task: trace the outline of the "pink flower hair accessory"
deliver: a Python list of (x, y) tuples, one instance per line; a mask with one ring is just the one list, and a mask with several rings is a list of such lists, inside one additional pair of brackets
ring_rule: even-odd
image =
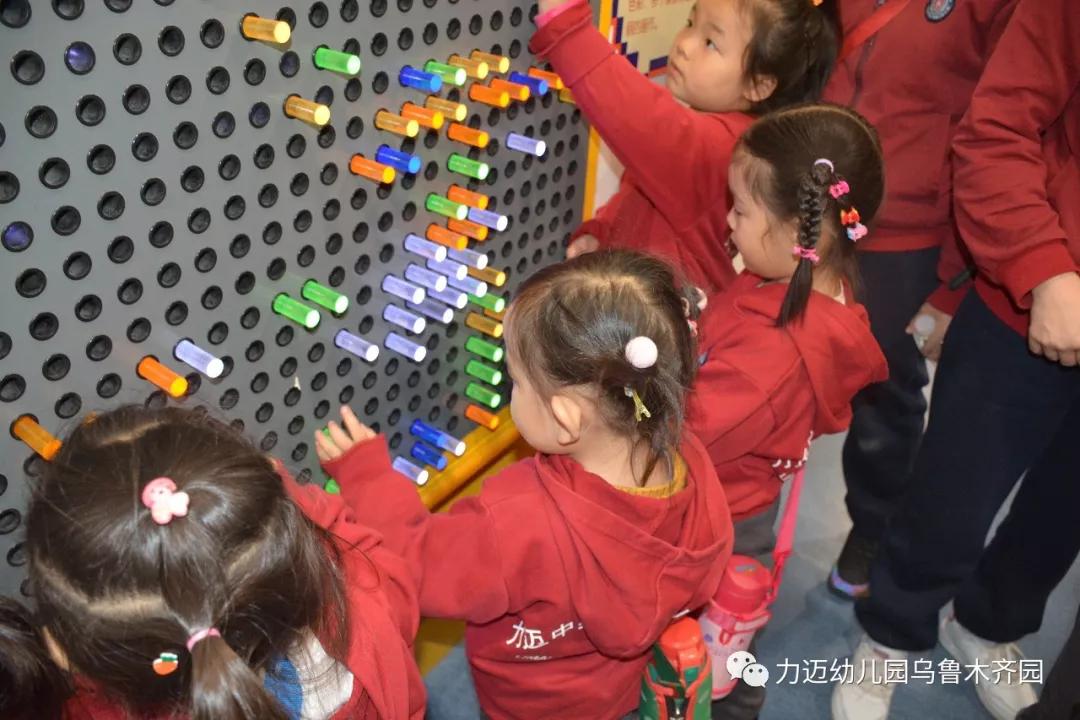
[(175, 517), (187, 516), (190, 498), (186, 492), (178, 492), (176, 484), (172, 479), (165, 477), (159, 477), (150, 481), (143, 489), (141, 496), (141, 501), (151, 512), (151, 516), (158, 525), (166, 525)]
[(857, 223), (847, 228), (847, 235), (852, 242), (856, 242), (864, 237), (868, 234), (868, 230), (866, 226), (860, 223)]
[(850, 192), (850, 186), (845, 180), (841, 180), (830, 186), (829, 191), (830, 195), (835, 199), (847, 194)]
[(794, 245), (792, 251), (793, 256), (799, 257), (802, 259), (808, 260), (813, 264), (817, 265), (820, 261), (820, 258), (814, 248), (806, 248), (799, 245)]

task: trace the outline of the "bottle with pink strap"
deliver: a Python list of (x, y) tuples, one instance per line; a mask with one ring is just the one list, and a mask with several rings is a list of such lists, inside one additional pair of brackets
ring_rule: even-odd
[(778, 593), (784, 566), (792, 550), (804, 472), (804, 467), (795, 472), (773, 555), (774, 567), (772, 571), (755, 558), (743, 555), (732, 555), (718, 592), (702, 613), (699, 619), (706, 646), (710, 654), (713, 674), (712, 694), (713, 700), (725, 697), (733, 691), (739, 681), (727, 671), (727, 660), (735, 652), (747, 650), (756, 632), (766, 625), (771, 617), (769, 607)]

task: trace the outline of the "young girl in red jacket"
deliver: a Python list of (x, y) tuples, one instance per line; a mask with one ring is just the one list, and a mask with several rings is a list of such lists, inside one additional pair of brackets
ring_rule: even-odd
[(642, 673), (652, 646), (673, 618), (704, 605), (715, 592), (731, 550), (731, 523), (721, 486), (701, 442), (682, 429), (685, 395), (696, 370), (694, 344), (685, 314), (686, 298), (668, 266), (654, 258), (625, 251), (592, 253), (540, 271), (524, 283), (508, 312), (506, 328), (508, 367), (514, 383), (511, 411), (518, 430), (539, 453), (488, 478), (479, 497), (460, 500), (449, 513), (431, 515), (419, 500), (414, 485), (391, 470), (385, 445), (343, 408), (344, 430), (331, 422), (328, 436), (316, 433), (317, 450), (364, 522), (372, 523), (407, 557), (419, 581), (422, 614), (467, 620), (466, 648), (482, 709), (492, 720), (554, 718), (619, 719), (637, 706)]
[(125, 407), (93, 417), (75, 428), (45, 471), (29, 505), (25, 548), (36, 611), (32, 616), (10, 599), (0, 609), (0, 716), (20, 720), (106, 720), (133, 717), (207, 720), (288, 719), (307, 717), (377, 720), (417, 720), (424, 715), (425, 692), (410, 649), (419, 619), (415, 591), (402, 560), (385, 550), (378, 535), (356, 523), (346, 502), (313, 486), (302, 486), (224, 424), (190, 410)]
[(567, 254), (571, 257), (603, 246), (640, 249), (666, 258), (709, 294), (730, 284), (736, 274), (721, 241), (726, 236), (727, 170), (736, 141), (757, 114), (819, 97), (837, 53), (833, 0), (697, 0), (684, 27), (669, 50), (666, 88), (650, 81), (615, 52), (615, 48), (592, 26), (592, 14), (586, 0), (539, 0), (538, 31), (529, 43), (531, 51), (550, 62), (587, 118), (626, 169), (618, 193), (578, 230)]

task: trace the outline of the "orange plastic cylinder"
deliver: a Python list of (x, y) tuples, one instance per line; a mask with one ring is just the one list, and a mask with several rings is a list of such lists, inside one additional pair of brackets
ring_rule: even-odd
[(385, 110), (381, 110), (376, 113), (375, 120), (375, 124), (378, 129), (411, 138), (417, 136), (419, 132), (419, 125), (418, 121), (393, 114)]
[(427, 228), (425, 233), (428, 240), (456, 250), (463, 250), (467, 248), (468, 244), (468, 238), (461, 234), (431, 223)]
[(492, 87), (490, 87), (474, 83), (470, 86), (469, 93), (470, 99), (482, 103), (499, 108), (507, 108), (510, 103), (510, 96), (509, 92), (497, 90)]
[(470, 58), (476, 61), (487, 63), (490, 71), (502, 74), (508, 73), (510, 66), (510, 58), (506, 56), (498, 55), (477, 50), (473, 50), (470, 54)]
[(256, 15), (247, 15), (241, 21), (241, 33), (246, 39), (263, 41), (281, 44), (288, 42), (291, 36), (291, 29), (288, 23), (284, 21), (260, 17)]
[(506, 309), (500, 312), (496, 312), (488, 308), (484, 308), (484, 315), (488, 317), (501, 322), (505, 319)]
[(492, 431), (498, 427), (500, 420), (498, 416), (474, 404), (469, 404), (465, 411), (465, 416), (470, 420)]
[(461, 234), (478, 241), (483, 241), (487, 239), (489, 232), (487, 227), (471, 221), (460, 221), (451, 219), (447, 223), (448, 228), (453, 231)]
[(425, 101), (425, 107), (442, 112), (445, 118), (449, 118), (455, 121), (464, 121), (468, 114), (468, 110), (467, 106), (461, 103), (445, 99), (435, 96), (429, 96)]
[(527, 75), (538, 79), (545, 80), (552, 89), (557, 91), (566, 88), (560, 76), (555, 73), (535, 68), (528, 68)]
[(528, 86), (495, 78), (490, 81), (490, 87), (496, 91), (507, 92), (513, 100), (524, 102), (528, 100), (531, 94), (531, 90)]
[(445, 119), (445, 115), (441, 110), (423, 107), (407, 102), (401, 106), (401, 116), (407, 119), (415, 120), (420, 126), (431, 129), (438, 130), (444, 125)]
[(188, 390), (188, 380), (159, 362), (154, 357), (146, 356), (138, 363), (137, 370), (138, 375), (152, 384), (158, 387), (173, 397), (182, 397)]
[(569, 88), (564, 88), (560, 90), (559, 89), (558, 94), (559, 100), (564, 103), (571, 104), (576, 104), (571, 91)]
[(23, 415), (14, 422), (11, 428), (11, 432), (35, 452), (46, 460), (52, 460), (61, 447), (61, 442), (44, 428), (32, 417), (28, 415)]
[(296, 95), (291, 95), (286, 99), (284, 109), (287, 116), (319, 126), (323, 126), (330, 122), (330, 110), (328, 106), (304, 99)]
[(468, 76), (480, 80), (486, 79), (490, 69), (488, 63), (481, 61), (463, 57), (455, 54), (449, 57), (447, 64), (457, 67), (461, 67), (465, 69)]
[(497, 287), (501, 287), (505, 285), (507, 279), (506, 272), (492, 267), (487, 267), (483, 269), (477, 269), (469, 266), (468, 274), (474, 278), (481, 280), (490, 285)]
[(503, 333), (503, 324), (497, 321), (474, 312), (470, 312), (467, 316), (465, 321), (467, 326), (484, 334), (497, 339), (502, 337)]
[(487, 209), (490, 200), (488, 196), (474, 192), (457, 185), (451, 185), (447, 192), (447, 197), (451, 200), (455, 202), (479, 209)]
[(350, 160), (349, 167), (351, 172), (379, 183), (388, 184), (393, 182), (396, 176), (395, 168), (370, 160), (356, 153)]
[(448, 131), (448, 137), (453, 140), (481, 149), (485, 148), (488, 145), (490, 138), (489, 134), (485, 131), (474, 129), (465, 125), (455, 122), (450, 125)]

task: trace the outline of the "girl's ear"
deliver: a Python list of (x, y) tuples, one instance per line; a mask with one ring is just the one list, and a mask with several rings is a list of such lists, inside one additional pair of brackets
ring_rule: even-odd
[(549, 399), (549, 407), (557, 426), (556, 439), (559, 445), (564, 447), (572, 445), (579, 441), (582, 433), (584, 416), (584, 408), (580, 405), (580, 400), (570, 395), (556, 394)]
[(768, 99), (773, 93), (777, 86), (777, 77), (770, 75), (757, 75), (753, 79), (746, 82), (743, 92), (743, 98), (749, 103), (754, 104), (762, 102)]

